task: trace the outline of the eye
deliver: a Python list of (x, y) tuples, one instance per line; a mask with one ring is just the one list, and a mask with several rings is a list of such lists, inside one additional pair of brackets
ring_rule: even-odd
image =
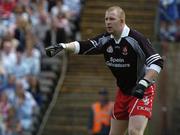
[(109, 20), (113, 20), (112, 21), (117, 19), (113, 17), (110, 17)]
[(117, 19), (113, 17), (108, 17), (110, 18), (106, 17), (105, 20), (106, 21), (108, 20), (113, 21)]

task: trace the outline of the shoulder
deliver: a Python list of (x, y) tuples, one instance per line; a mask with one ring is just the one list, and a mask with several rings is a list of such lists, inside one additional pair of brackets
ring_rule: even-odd
[(99, 39), (103, 38), (110, 37), (110, 34), (106, 32), (104, 33), (102, 33), (97, 35), (93, 38), (91, 39)]
[(94, 44), (93, 45), (98, 47), (101, 48), (107, 43), (109, 42), (111, 38), (110, 34), (106, 33), (101, 33), (103, 34), (100, 34), (93, 38), (89, 39), (90, 42)]
[(134, 38), (135, 40), (139, 40), (146, 39), (146, 37), (140, 32), (134, 29), (130, 29), (129, 36), (130, 37)]
[(150, 40), (146, 37), (145, 36), (145, 35), (136, 30), (132, 29), (131, 29), (129, 34), (127, 38), (125, 39), (128, 40), (131, 42), (139, 44), (140, 46), (143, 45), (151, 44)]

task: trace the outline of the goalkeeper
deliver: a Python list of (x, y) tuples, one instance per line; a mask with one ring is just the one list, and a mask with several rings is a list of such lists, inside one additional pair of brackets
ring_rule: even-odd
[(51, 57), (55, 55), (63, 49), (78, 54), (91, 55), (100, 54), (104, 55), (105, 62), (115, 77), (117, 81), (117, 89), (118, 89), (112, 114), (111, 123), (110, 135), (123, 135), (127, 129), (129, 135), (143, 135), (145, 129), (147, 125), (148, 121), (151, 117), (152, 113), (152, 108), (156, 85), (155, 84), (155, 80), (158, 75), (163, 67), (163, 60), (159, 54), (155, 50), (152, 46), (149, 40), (145, 38), (145, 36), (137, 31), (130, 28), (126, 25), (125, 20), (125, 13), (123, 9), (117, 6), (113, 6), (108, 8), (105, 13), (105, 22), (106, 32), (91, 39), (86, 41), (76, 41), (69, 43), (60, 43), (56, 45), (49, 46), (46, 50), (47, 55)]

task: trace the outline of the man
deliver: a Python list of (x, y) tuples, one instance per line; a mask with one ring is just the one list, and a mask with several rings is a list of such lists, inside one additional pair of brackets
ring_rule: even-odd
[(147, 125), (148, 119), (150, 119), (152, 114), (152, 106), (154, 97), (155, 87), (154, 79), (155, 79), (163, 66), (163, 61), (159, 54), (153, 49), (151, 43), (140, 33), (128, 27), (125, 22), (125, 13), (122, 8), (116, 6), (108, 8), (105, 14), (105, 24), (107, 32), (92, 39), (85, 41), (74, 42), (63, 44), (61, 43), (57, 45), (46, 48), (46, 52), (48, 56), (53, 56), (63, 49), (71, 51), (77, 54), (83, 54), (87, 55), (94, 54), (103, 54), (106, 64), (110, 69), (115, 77), (117, 81), (118, 90), (115, 101), (114, 108), (112, 114), (111, 124), (110, 135), (123, 135), (128, 127), (128, 135), (143, 135), (145, 129)]
[(109, 101), (108, 92), (105, 88), (103, 88), (98, 92), (99, 100), (97, 102), (93, 103), (91, 108), (89, 118), (88, 125), (88, 129), (89, 135), (108, 135), (109, 133), (110, 127), (110, 123), (111, 113), (114, 105), (112, 101)]

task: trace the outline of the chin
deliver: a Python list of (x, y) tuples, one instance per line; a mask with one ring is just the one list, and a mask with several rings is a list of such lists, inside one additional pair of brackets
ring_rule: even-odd
[(107, 29), (107, 33), (112, 34), (113, 32), (112, 31), (108, 31)]

